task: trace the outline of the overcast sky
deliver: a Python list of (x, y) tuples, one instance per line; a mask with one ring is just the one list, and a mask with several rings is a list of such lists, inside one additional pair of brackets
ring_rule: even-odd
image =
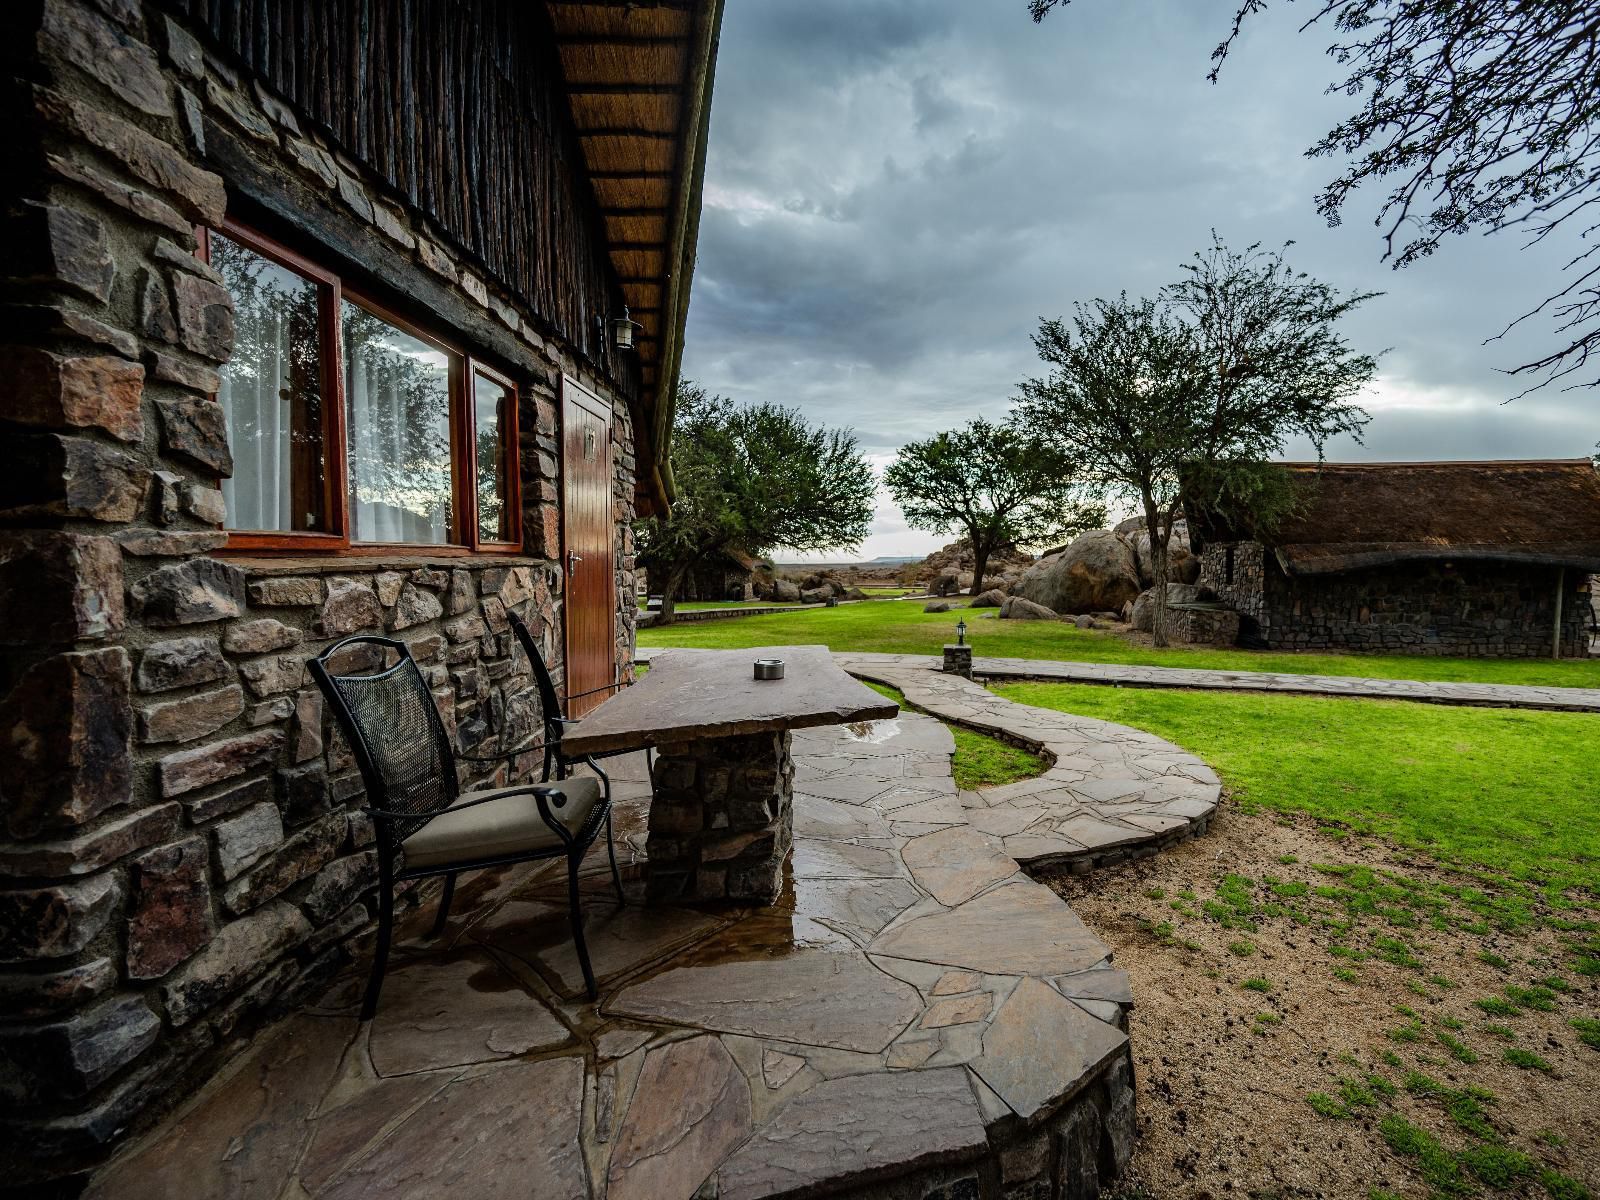
[[(1028, 338), (1038, 321), (1098, 296), (1153, 294), (1216, 229), (1233, 246), (1294, 240), (1290, 263), (1341, 289), (1382, 289), (1346, 326), (1358, 349), (1387, 352), (1365, 405), (1374, 416), (1362, 446), (1346, 438), (1327, 447), (1330, 460), (1583, 456), (1600, 440), (1600, 399), (1592, 392), (1545, 392), (1504, 405), (1523, 386), (1498, 372), (1555, 346), (1549, 324), (1534, 321), (1498, 343), (1482, 343), (1551, 290), (1566, 246), (1523, 251), (1513, 236), (1459, 238), (1433, 259), (1395, 273), (1382, 263), (1373, 196), (1362, 198), (1333, 230), (1316, 213), (1312, 199), (1340, 164), (1302, 154), (1354, 104), (1322, 90), (1335, 76), (1322, 30), (1296, 33), (1298, 5), (1279, 5), (1251, 23), (1215, 87), (1205, 81), (1209, 55), (1233, 11), (1233, 0), (1077, 0), (1036, 27), (1021, 0), (728, 0), (719, 58), (698, 261), (685, 350), (684, 375), (737, 400), (792, 403), (814, 421), (851, 427), (879, 471), (903, 442), (1007, 410), (1017, 381), (1041, 370)], [(951, 539), (910, 530), (886, 495), (860, 556), (925, 553)]]

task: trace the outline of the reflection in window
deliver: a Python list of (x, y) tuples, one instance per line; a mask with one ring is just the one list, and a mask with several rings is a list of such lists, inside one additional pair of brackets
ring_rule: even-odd
[(220, 371), (218, 398), (224, 412), (234, 463), (233, 476), (222, 483), (229, 528), (241, 530), (326, 532), (329, 527), (325, 467), (326, 435), (322, 392), (319, 285), (214, 231), (210, 235), (210, 262), (221, 274), (235, 304), (235, 338), (232, 356)]
[(453, 519), (450, 429), (450, 355), (347, 301), (343, 304), (342, 321), (345, 368), (351, 539), (357, 541), (443, 544), (450, 540)]
[(474, 381), (477, 499), (479, 539), (486, 542), (509, 542), (512, 538), (508, 463), (509, 459), (508, 440), (512, 419), (513, 392), (503, 384), (480, 374), (474, 374)]

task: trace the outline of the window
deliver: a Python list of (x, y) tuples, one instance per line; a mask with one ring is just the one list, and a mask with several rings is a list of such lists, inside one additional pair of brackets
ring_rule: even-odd
[(516, 446), (518, 390), (510, 379), (443, 340), (345, 288), (337, 276), (231, 223), (201, 239), (205, 252), (235, 299), (235, 348), (218, 389), (235, 461), (234, 476), (223, 483), (231, 547), (259, 550), (351, 549), (403, 545), (514, 552), (520, 541)]

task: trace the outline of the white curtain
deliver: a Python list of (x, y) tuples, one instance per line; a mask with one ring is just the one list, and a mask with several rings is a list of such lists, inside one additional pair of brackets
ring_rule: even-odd
[[(405, 356), (400, 350), (355, 336), (348, 322), (345, 327), (347, 428), (352, 538), (359, 541), (440, 544), (448, 541), (450, 463), (447, 420), (448, 396), (442, 392), (442, 447), (438, 444), (441, 430), (426, 426), (414, 430), (407, 411)], [(431, 462), (425, 476), (405, 478), (402, 463)], [(421, 447), (410, 444), (413, 438), (423, 442)], [(442, 496), (438, 479), (444, 479)]]
[(237, 312), (236, 321), (253, 325), (252, 336), (239, 342), (261, 347), (260, 356), (253, 361), (232, 360), (221, 372), (219, 392), (234, 461), (234, 473), (221, 484), (227, 507), (227, 526), (235, 530), (293, 530), (291, 471), (292, 410), (285, 389), (284, 373), (289, 354), (287, 324), (282, 310), (251, 308)]

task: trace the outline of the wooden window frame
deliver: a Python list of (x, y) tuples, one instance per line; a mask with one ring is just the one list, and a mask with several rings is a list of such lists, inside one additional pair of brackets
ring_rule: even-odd
[[(465, 444), (472, 448), (473, 476), (468, 508), (475, 545), (483, 552), (520, 552), (522, 532), (522, 500), (520, 462), (520, 421), (521, 391), (510, 376), (481, 361), (469, 357), (466, 362), (465, 402), (463, 406)], [(475, 378), (481, 376), (506, 388), (510, 394), (506, 410), (506, 422), (500, 433), (506, 444), (505, 457), (506, 467), (502, 502), (507, 506), (511, 539), (506, 541), (482, 539), (476, 475), (476, 414)]]
[[(417, 323), (312, 260), (252, 228), (226, 217), (216, 230), (251, 251), (314, 282), (318, 287), (321, 369), (326, 417), (324, 479), (329, 532), (225, 530), (229, 537), (223, 551), (259, 555), (421, 556), (518, 555), (523, 553), (519, 419), (522, 389), (510, 374), (476, 357), (458, 341)], [(351, 532), (342, 309), (346, 300), (406, 334), (442, 351), (450, 360), (448, 381), (452, 503), (450, 543), (352, 541)], [(477, 507), (476, 446), (476, 407), (472, 382), (479, 374), (509, 389), (508, 419), (502, 433), (506, 443), (506, 503), (509, 509), (511, 541), (480, 539)], [(210, 262), (210, 229), (197, 228), (198, 257)]]

